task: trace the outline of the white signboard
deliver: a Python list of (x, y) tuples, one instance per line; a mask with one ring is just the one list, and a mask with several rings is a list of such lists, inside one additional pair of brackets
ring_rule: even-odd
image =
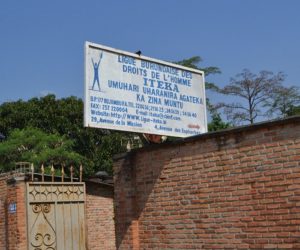
[(88, 127), (92, 127), (134, 132), (181, 137), (185, 137), (207, 132), (206, 104), (205, 99), (204, 72), (188, 68), (143, 56), (127, 52), (88, 42), (86, 42), (85, 49), (85, 98), (84, 125)]

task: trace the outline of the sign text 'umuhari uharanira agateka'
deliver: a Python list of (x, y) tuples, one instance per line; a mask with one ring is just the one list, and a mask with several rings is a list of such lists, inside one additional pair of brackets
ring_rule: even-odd
[(142, 133), (164, 135), (180, 137), (186, 137), (207, 132), (206, 103), (205, 93), (204, 74), (202, 71), (191, 69), (174, 64), (127, 52), (88, 42), (85, 43), (85, 95), (84, 126), (91, 127), (118, 130)]

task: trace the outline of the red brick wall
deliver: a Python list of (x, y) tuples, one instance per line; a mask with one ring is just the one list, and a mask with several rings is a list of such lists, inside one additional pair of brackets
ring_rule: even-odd
[[(0, 176), (0, 249), (22, 249), (27, 249), (27, 238), (26, 217), (25, 190), (25, 184), (22, 176), (17, 178), (17, 174), (6, 173)], [(16, 213), (11, 213), (7, 210), (10, 203), (16, 203)], [(15, 175), (15, 178), (20, 180), (20, 181), (9, 183), (7, 181), (12, 179)]]
[(7, 182), (6, 184), (7, 179), (7, 175), (1, 175), (0, 180), (0, 249), (6, 249), (7, 240), (6, 239), (6, 216), (7, 196)]
[[(7, 223), (7, 247), (4, 249), (15, 250), (27, 250), (27, 224), (26, 199), (25, 201), (26, 193), (26, 185), (24, 180), (24, 176), (22, 177), (15, 177), (16, 181), (13, 183), (8, 184), (7, 189), (7, 202), (6, 211), (7, 217), (6, 215)], [(8, 205), (14, 203), (16, 204), (16, 211), (12, 212), (8, 211)]]
[(115, 160), (115, 205), (117, 241), (117, 249), (300, 249), (300, 116), (288, 119), (239, 128), (226, 131), (202, 135), (174, 143), (145, 148), (119, 158)]
[(88, 249), (91, 250), (112, 250), (116, 249), (115, 244), (115, 231), (114, 220), (113, 197), (113, 187), (108, 185), (90, 182), (86, 182), (86, 221), (87, 227)]

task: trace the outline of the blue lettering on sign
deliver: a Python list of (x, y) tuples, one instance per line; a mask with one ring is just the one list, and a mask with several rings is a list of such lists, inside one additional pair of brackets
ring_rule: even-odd
[(135, 75), (147, 76), (147, 71), (144, 69), (140, 69), (142, 68), (135, 67), (128, 65), (123, 65), (122, 70), (123, 68), (123, 72), (128, 73)]
[(203, 106), (203, 102), (202, 98), (191, 96), (186, 95), (182, 94), (180, 96), (180, 100), (186, 102), (187, 102), (198, 104), (202, 104)]
[(122, 55), (118, 55), (118, 62), (121, 63), (128, 64), (136, 66), (136, 63), (135, 58), (128, 56)]
[(186, 86), (191, 87), (191, 80), (189, 79), (180, 78), (175, 76), (171, 76), (170, 78), (170, 82)]
[(142, 127), (142, 123), (137, 122), (127, 121), (127, 126), (138, 127)]
[[(145, 127), (153, 129), (161, 133), (169, 134), (173, 132), (179, 134), (191, 135), (198, 134), (200, 131), (194, 129), (194, 123), (187, 125), (184, 124), (189, 118), (196, 119), (198, 115), (192, 108), (188, 111), (184, 109), (191, 104), (194, 106), (203, 105), (205, 100), (195, 95), (191, 88), (194, 83), (193, 81), (194, 75), (192, 72), (183, 70), (153, 62), (149, 62), (126, 55), (117, 55), (116, 61), (119, 71), (127, 77), (120, 79), (107, 79), (103, 84), (112, 91), (117, 90), (113, 98), (102, 95), (101, 97), (96, 94), (90, 96), (90, 122), (97, 124), (102, 124), (108, 127), (115, 125), (124, 127), (126, 126), (133, 130), (140, 131)], [(94, 71), (94, 88), (100, 81), (100, 76), (95, 68)], [(125, 97), (130, 96), (136, 100), (129, 99), (123, 100), (121, 92), (127, 92)], [(189, 88), (188, 95), (184, 92)], [(10, 211), (14, 211), (12, 207)]]
[(182, 71), (182, 76), (187, 78), (192, 79), (192, 73), (186, 71)]
[(145, 78), (144, 76), (144, 86), (155, 87), (160, 89), (164, 89), (170, 91), (179, 92), (178, 86), (175, 84), (174, 84), (167, 82), (162, 81), (158, 81), (151, 79)]
[(162, 65), (155, 63), (141, 60), (141, 67), (147, 69), (154, 71), (156, 71), (164, 73), (168, 73), (174, 75), (178, 75), (178, 69), (171, 67), (163, 65)]
[(15, 213), (16, 211), (16, 207), (17, 209), (15, 201), (14, 203), (10, 203), (8, 207), (9, 214), (10, 213)]
[(111, 88), (119, 89), (129, 91), (135, 92), (139, 92), (139, 86), (137, 85), (125, 82), (116, 81), (110, 80), (108, 80), (108, 87)]

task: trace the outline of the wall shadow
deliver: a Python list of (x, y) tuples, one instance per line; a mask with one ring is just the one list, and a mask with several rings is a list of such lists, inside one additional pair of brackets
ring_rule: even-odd
[[(300, 116), (292, 119), (270, 122), (210, 133), (160, 145), (152, 145), (114, 158), (114, 174), (115, 192), (114, 196), (116, 224), (116, 243), (117, 249), (122, 248), (123, 244), (133, 245), (133, 249), (139, 249), (139, 241), (152, 236), (147, 228), (154, 227), (161, 232), (156, 240), (169, 234), (167, 216), (160, 210), (167, 205), (174, 211), (176, 207), (180, 212), (174, 215), (184, 218), (192, 207), (199, 209), (207, 203), (212, 203), (216, 200), (205, 195), (201, 189), (207, 187), (218, 192), (226, 193), (221, 185), (222, 180), (227, 179), (235, 188), (240, 185), (239, 178), (243, 176), (263, 176), (265, 171), (271, 171), (274, 166), (265, 164), (263, 160), (258, 158), (253, 166), (242, 163), (251, 156), (251, 150), (254, 152), (272, 144), (276, 141), (300, 138), (299, 124)], [(208, 219), (203, 213), (201, 219), (195, 219), (197, 225), (203, 228), (195, 228), (206, 233), (211, 233), (212, 229), (206, 227), (209, 223), (204, 222)], [(250, 198), (256, 195), (255, 185), (256, 179), (250, 179), (245, 185)], [(156, 219), (155, 224), (150, 224), (146, 215)], [(188, 195), (192, 196), (193, 201), (189, 200)], [(215, 183), (209, 181), (215, 177)], [(237, 154), (235, 159), (230, 155)], [(205, 181), (210, 182), (209, 187)], [(181, 199), (184, 195), (188, 194), (185, 198)], [(242, 245), (244, 239), (240, 239)], [(201, 199), (206, 201), (202, 203)]]

